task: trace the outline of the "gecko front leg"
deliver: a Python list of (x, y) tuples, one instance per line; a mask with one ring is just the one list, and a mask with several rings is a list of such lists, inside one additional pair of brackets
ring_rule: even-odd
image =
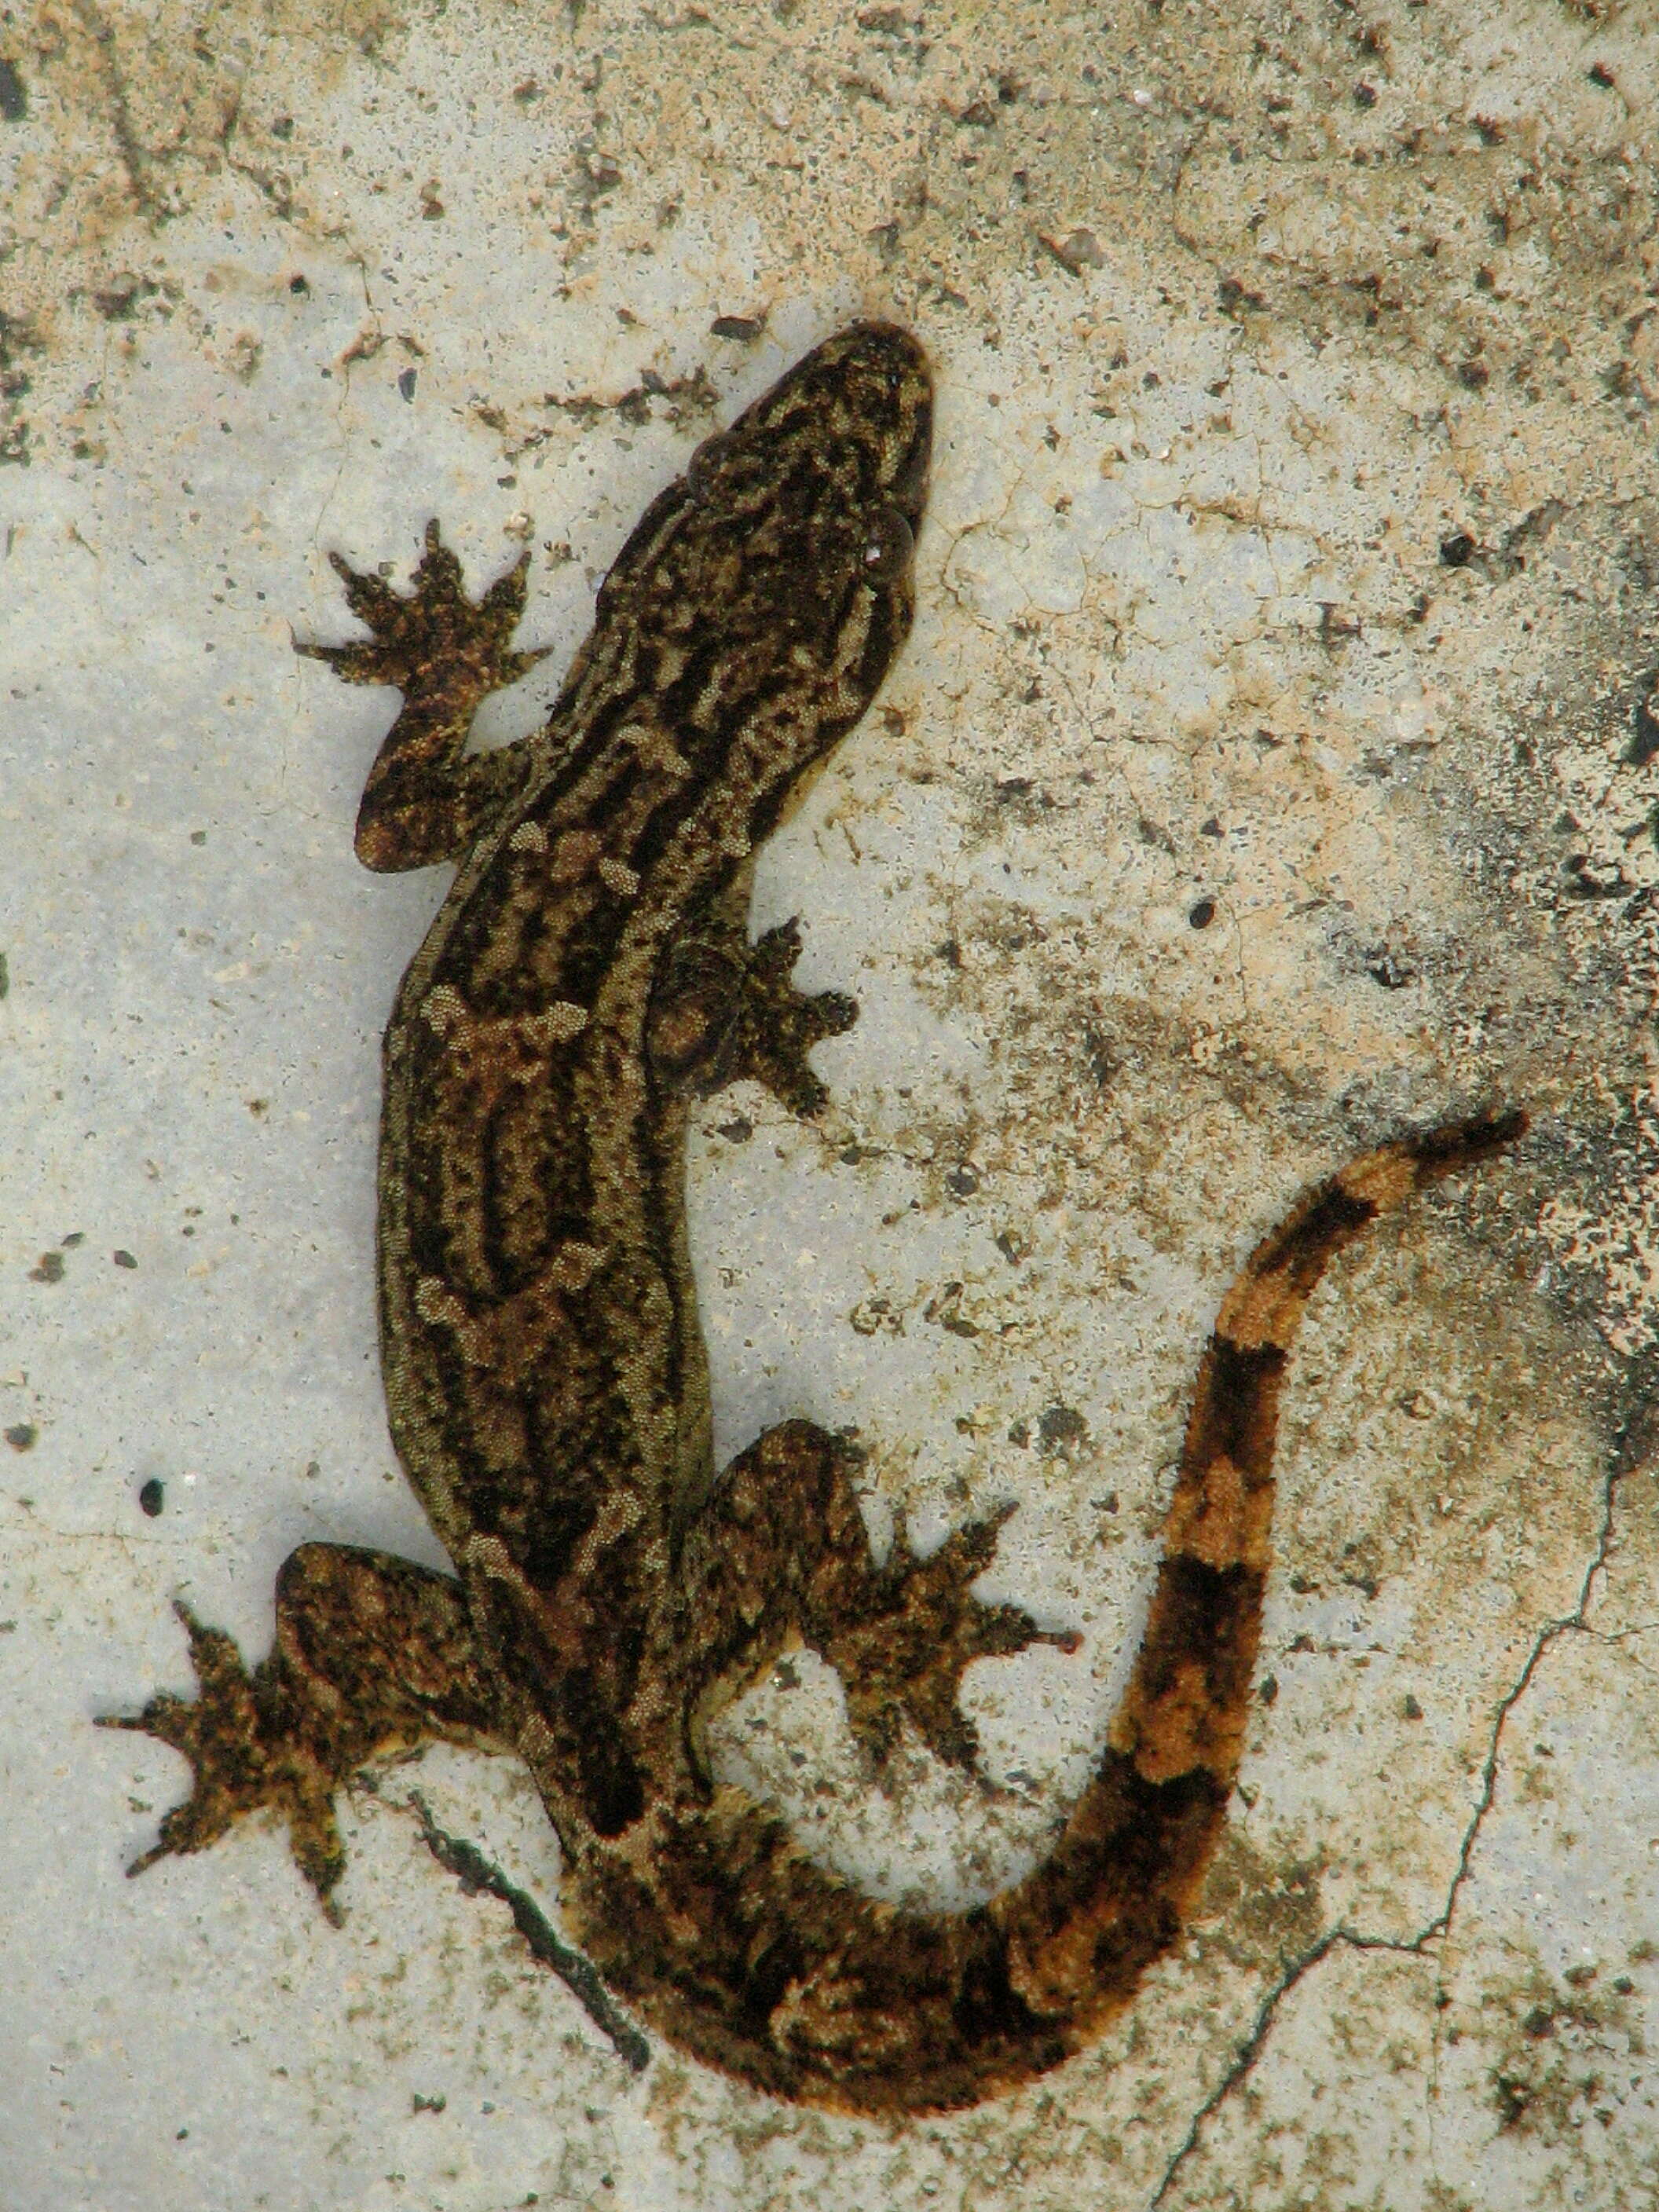
[(367, 867), (386, 873), (462, 858), (489, 817), (514, 798), (523, 783), (530, 751), (522, 743), (462, 757), (476, 712), (489, 693), (515, 683), (546, 651), (513, 649), (509, 642), (523, 612), (529, 556), (527, 550), (474, 602), (464, 592), (460, 564), (434, 519), (426, 526), (425, 546), (409, 595), (398, 594), (375, 574), (356, 571), (338, 553), (329, 553), (352, 612), (372, 629), (371, 639), (340, 645), (295, 642), (296, 653), (327, 663), (345, 681), (398, 687), (404, 701), (367, 778), (356, 830), (356, 856)]
[(338, 1917), (331, 1897), (346, 1863), (331, 1802), (337, 1788), (372, 1756), (439, 1739), (494, 1751), (512, 1750), (487, 1674), (478, 1660), (461, 1585), (451, 1578), (377, 1551), (315, 1543), (301, 1546), (282, 1565), (276, 1585), (276, 1637), (270, 1655), (250, 1672), (229, 1635), (203, 1625), (182, 1601), (175, 1607), (187, 1631), (200, 1692), (193, 1701), (161, 1692), (137, 1714), (100, 1717), (98, 1725), (146, 1732), (183, 1753), (193, 1770), (191, 1796), (164, 1817), (157, 1842), (127, 1869), (135, 1876), (164, 1856), (206, 1849), (241, 1815), (268, 1806), (286, 1819), (292, 1855), (331, 1917)]
[(743, 921), (750, 888), (746, 880), (703, 924), (683, 934), (665, 959), (648, 1012), (647, 1052), (653, 1072), (667, 1089), (684, 1088), (705, 1097), (744, 1076), (761, 1082), (792, 1112), (809, 1119), (826, 1103), (828, 1092), (805, 1058), (813, 1043), (848, 1030), (859, 1017), (857, 1002), (842, 992), (802, 994), (790, 979), (801, 948), (797, 919), (774, 928), (750, 945)]

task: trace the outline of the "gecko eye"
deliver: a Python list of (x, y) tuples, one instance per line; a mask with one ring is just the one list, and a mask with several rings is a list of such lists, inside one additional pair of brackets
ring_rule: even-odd
[(718, 431), (701, 442), (690, 456), (685, 472), (687, 485), (694, 501), (700, 503), (707, 495), (720, 459), (730, 442), (727, 434)]
[(867, 531), (860, 554), (860, 570), (866, 580), (877, 586), (890, 583), (906, 574), (914, 555), (914, 535), (903, 514), (896, 506), (882, 508)]

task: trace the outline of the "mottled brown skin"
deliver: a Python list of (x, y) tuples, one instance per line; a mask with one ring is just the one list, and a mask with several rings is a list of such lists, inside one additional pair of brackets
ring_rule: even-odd
[(799, 1638), (842, 1671), (851, 1721), (878, 1773), (907, 1722), (941, 1759), (973, 1769), (978, 1746), (957, 1692), (969, 1663), (1046, 1640), (1020, 1609), (972, 1597), (1006, 1513), (962, 1528), (930, 1559), (870, 1553), (850, 1445), (801, 1419), (775, 1427), (717, 1474), (682, 1189), (689, 1099), (748, 1073), (805, 1113), (823, 1100), (805, 1050), (854, 1018), (851, 1001), (793, 992), (793, 927), (746, 942), (750, 859), (802, 777), (861, 716), (910, 626), (910, 546), (925, 501), (932, 393), (923, 353), (902, 331), (855, 325), (809, 354), (650, 506), (599, 592), (594, 627), (544, 729), (497, 752), (464, 754), (477, 705), (535, 658), (509, 648), (524, 598), (524, 561), (473, 605), (434, 525), (409, 598), (335, 561), (368, 641), (311, 650), (352, 681), (398, 684), (405, 702), (368, 780), (356, 849), (377, 870), (452, 862), (457, 879), (401, 988), (385, 1042), (378, 1265), (386, 1393), (397, 1450), (457, 1569), (453, 1579), (372, 1552), (308, 1544), (281, 1571), (275, 1650), (250, 1676), (229, 1639), (185, 1614), (201, 1692), (125, 1718), (186, 1753), (195, 1785), (139, 1864), (203, 1847), (258, 1804), (285, 1814), (296, 1860), (326, 1904), (343, 1868), (332, 1794), (372, 1754), (435, 1736), (516, 1752), (530, 1766), (565, 1851), (564, 1917), (610, 1984), (676, 2044), (775, 2094), (855, 2112), (911, 2115), (966, 2106), (1049, 2069), (1101, 2032), (1178, 1932), (1218, 1840), (1241, 1748), (1268, 1562), (1276, 1401), (1304, 1305), (1333, 1255), (1420, 1186), (1510, 1141), (1521, 1116), (1478, 1118), (1383, 1147), (1321, 1186), (1254, 1254), (1224, 1303), (1200, 1373), (1146, 1634), (1097, 1770), (1044, 1864), (979, 1910), (926, 1915), (882, 1905), (808, 1861), (776, 1813), (710, 1780), (702, 1745), (708, 1715)]

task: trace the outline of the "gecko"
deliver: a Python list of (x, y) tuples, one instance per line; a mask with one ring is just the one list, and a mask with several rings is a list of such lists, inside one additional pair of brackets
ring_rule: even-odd
[(515, 1755), (527, 1765), (562, 1846), (561, 1916), (609, 1989), (666, 2040), (766, 2094), (848, 2112), (901, 2118), (963, 2108), (1039, 2077), (1097, 2039), (1178, 1936), (1221, 1836), (1246, 1729), (1269, 1559), (1277, 1402), (1302, 1312), (1332, 1257), (1422, 1187), (1508, 1146), (1526, 1117), (1492, 1109), (1401, 1137), (1352, 1162), (1291, 1205), (1227, 1291), (1199, 1365), (1143, 1635), (1091, 1778), (1036, 1869), (971, 1911), (915, 1911), (878, 1901), (809, 1857), (781, 1813), (711, 1774), (708, 1723), (790, 1646), (811, 1646), (841, 1674), (850, 1726), (878, 1781), (907, 1729), (943, 1761), (975, 1773), (980, 1745), (958, 1692), (974, 1661), (1081, 1640), (974, 1594), (1012, 1506), (965, 1522), (926, 1557), (900, 1532), (878, 1559), (860, 1507), (860, 1448), (804, 1418), (782, 1420), (718, 1469), (684, 1195), (687, 1123), (696, 1101), (745, 1076), (809, 1117), (826, 1096), (807, 1054), (855, 1018), (851, 998), (795, 990), (796, 924), (748, 937), (753, 855), (793, 796), (868, 708), (909, 629), (929, 465), (933, 388), (925, 350), (904, 329), (865, 320), (829, 337), (696, 454), (645, 511), (598, 592), (593, 626), (542, 727), (496, 750), (467, 750), (475, 709), (541, 657), (511, 643), (525, 605), (528, 551), (475, 600), (434, 522), (408, 594), (331, 555), (365, 641), (299, 646), (352, 683), (397, 686), (403, 702), (367, 778), (355, 848), (374, 871), (451, 865), (453, 884), (403, 980), (384, 1039), (376, 1267), (385, 1394), (394, 1448), (454, 1569), (443, 1574), (369, 1548), (307, 1542), (278, 1571), (274, 1648), (257, 1666), (179, 1601), (198, 1690), (103, 1719), (170, 1744), (190, 1761), (192, 1788), (129, 1872), (207, 1846), (258, 1807), (283, 1818), (296, 1865), (331, 1916), (345, 1859), (333, 1798), (366, 1761), (441, 1739)]

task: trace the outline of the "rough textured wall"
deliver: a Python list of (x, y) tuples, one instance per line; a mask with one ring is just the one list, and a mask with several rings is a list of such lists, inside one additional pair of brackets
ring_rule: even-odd
[[(1616, 0), (1249, 6), (255, 5), (40, 3), (0, 13), (0, 661), (7, 1109), (0, 1585), (9, 1866), (1, 2157), (20, 2205), (750, 2208), (1623, 2207), (1659, 2199), (1659, 1757), (1652, 1473), (1659, 1102), (1653, 1072), (1659, 781), (1653, 412), (1659, 393), (1654, 21)], [(941, 415), (914, 640), (878, 707), (764, 856), (756, 921), (803, 915), (809, 983), (856, 990), (863, 1021), (817, 1054), (835, 1101), (815, 1129), (739, 1089), (702, 1116), (690, 1190), (724, 1445), (789, 1413), (858, 1426), (872, 1452), (870, 1514), (935, 1536), (988, 1500), (1021, 1499), (987, 1584), (1088, 1639), (975, 1671), (992, 1787), (962, 1786), (915, 1749), (890, 1798), (864, 1787), (828, 1669), (794, 1662), (726, 1721), (721, 1759), (789, 1805), (816, 1852), (891, 1895), (982, 1897), (1042, 1850), (1097, 1743), (1133, 1641), (1197, 1352), (1237, 1261), (1305, 1182), (1381, 1136), (1469, 1105), (1522, 1103), (1534, 1129), (1516, 1156), (1401, 1218), (1322, 1290), (1294, 1371), (1259, 1706), (1233, 1821), (1190, 1937), (1100, 2049), (1026, 2096), (893, 2134), (769, 2106), (661, 2051), (637, 2079), (490, 1905), (433, 1863), (407, 1802), (411, 1784), (554, 1908), (557, 1854), (522, 1777), (436, 1755), (354, 1798), (346, 1929), (324, 1924), (268, 1833), (120, 1882), (183, 1778), (168, 1754), (86, 1723), (185, 1669), (171, 1594), (263, 1649), (276, 1562), (307, 1535), (437, 1554), (393, 1471), (377, 1386), (370, 1275), (377, 1032), (436, 879), (371, 882), (350, 860), (350, 817), (390, 700), (342, 690), (289, 640), (346, 634), (328, 549), (403, 576), (434, 512), (481, 581), (532, 548), (528, 639), (558, 649), (492, 726), (527, 727), (586, 627), (596, 581), (643, 505), (706, 434), (814, 338), (859, 312), (909, 324), (933, 355)]]

